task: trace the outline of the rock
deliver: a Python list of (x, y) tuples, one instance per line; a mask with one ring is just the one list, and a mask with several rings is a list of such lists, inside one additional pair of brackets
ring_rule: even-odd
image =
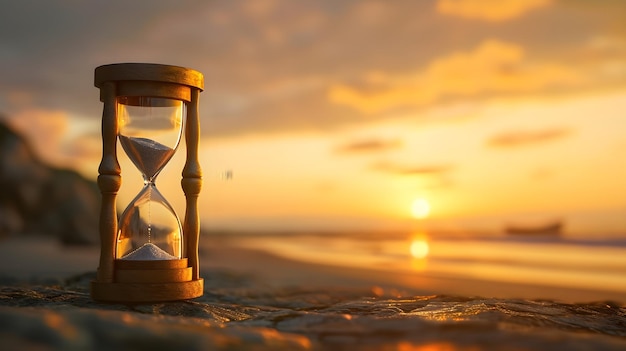
[(34, 234), (52, 235), (59, 238), (64, 244), (77, 245), (98, 243), (99, 194), (96, 183), (86, 179), (74, 171), (54, 168), (47, 165), (39, 159), (25, 138), (0, 121), (0, 237), (4, 236)]
[[(567, 304), (545, 300), (501, 299), (444, 295), (389, 297), (368, 297), (361, 294), (348, 294), (329, 288), (319, 291), (302, 287), (296, 295), (291, 290), (274, 289), (260, 295), (256, 292), (245, 292), (239, 289), (218, 289), (195, 300), (135, 305), (98, 303), (91, 300), (87, 291), (88, 282), (96, 276), (94, 272), (70, 278), (65, 285), (28, 285), (0, 286), (0, 335), (3, 350), (197, 350), (437, 350), (556, 350), (626, 350), (626, 312), (624, 307), (605, 303)], [(302, 308), (302, 299), (312, 302), (310, 306)], [(218, 271), (209, 271), (207, 277), (219, 275)]]

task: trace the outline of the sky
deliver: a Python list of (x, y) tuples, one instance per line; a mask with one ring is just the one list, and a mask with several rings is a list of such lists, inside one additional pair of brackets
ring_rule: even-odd
[[(2, 118), (31, 139), (40, 156), (52, 165), (74, 169), (95, 180), (101, 155), (100, 122), (102, 107), (92, 73), (98, 65), (123, 62), (147, 62), (177, 65), (196, 69), (205, 75), (205, 89), (199, 97), (202, 134), (200, 152), (204, 182), (200, 200), (202, 227), (241, 230), (407, 230), (419, 228), (500, 232), (510, 224), (532, 225), (562, 220), (567, 234), (575, 236), (626, 235), (626, 1), (547, 0), (313, 1), (264, 0), (248, 1), (90, 1), (86, 0), (28, 1), (1, 1), (0, 22), (0, 113)], [(185, 153), (179, 152), (156, 182), (182, 218), (185, 204), (178, 184)], [(133, 166), (121, 156), (123, 184), (118, 203), (123, 209), (139, 190), (142, 181)]]

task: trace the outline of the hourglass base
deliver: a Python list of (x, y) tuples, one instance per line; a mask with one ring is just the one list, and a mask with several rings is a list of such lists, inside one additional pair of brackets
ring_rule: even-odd
[(178, 260), (143, 261), (121, 260), (115, 260), (115, 282), (107, 282), (91, 281), (91, 295), (94, 300), (110, 302), (128, 302), (132, 303), (173, 301), (190, 299), (203, 296), (204, 279), (192, 280), (192, 268), (187, 267), (187, 258)]

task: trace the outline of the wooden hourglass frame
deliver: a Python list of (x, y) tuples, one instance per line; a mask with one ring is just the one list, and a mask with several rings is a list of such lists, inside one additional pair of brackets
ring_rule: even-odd
[[(128, 302), (133, 303), (181, 300), (202, 296), (204, 283), (199, 274), (198, 248), (199, 234), (198, 196), (201, 189), (201, 170), (198, 158), (199, 126), (198, 103), (199, 94), (204, 88), (203, 74), (191, 69), (170, 65), (135, 63), (120, 63), (97, 67), (95, 71), (95, 86), (100, 89), (100, 99), (103, 103), (102, 128), (103, 153), (99, 169), (98, 184), (102, 197), (99, 228), (101, 247), (100, 259), (96, 280), (91, 282), (91, 295), (94, 300), (110, 302)], [(121, 170), (117, 157), (117, 142), (120, 129), (118, 110), (119, 99), (163, 99), (167, 101), (182, 101), (186, 108), (183, 125), (187, 152), (181, 183), (186, 199), (186, 211), (182, 228), (182, 244), (180, 258), (163, 260), (124, 260), (119, 258), (117, 252), (119, 230), (116, 203), (117, 194), (121, 185)]]

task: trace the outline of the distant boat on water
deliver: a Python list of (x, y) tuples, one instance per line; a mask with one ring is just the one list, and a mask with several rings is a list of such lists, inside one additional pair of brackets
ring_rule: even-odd
[(532, 226), (528, 226), (510, 225), (505, 228), (505, 232), (510, 235), (531, 236), (560, 236), (563, 226), (563, 222), (558, 221), (545, 224)]

